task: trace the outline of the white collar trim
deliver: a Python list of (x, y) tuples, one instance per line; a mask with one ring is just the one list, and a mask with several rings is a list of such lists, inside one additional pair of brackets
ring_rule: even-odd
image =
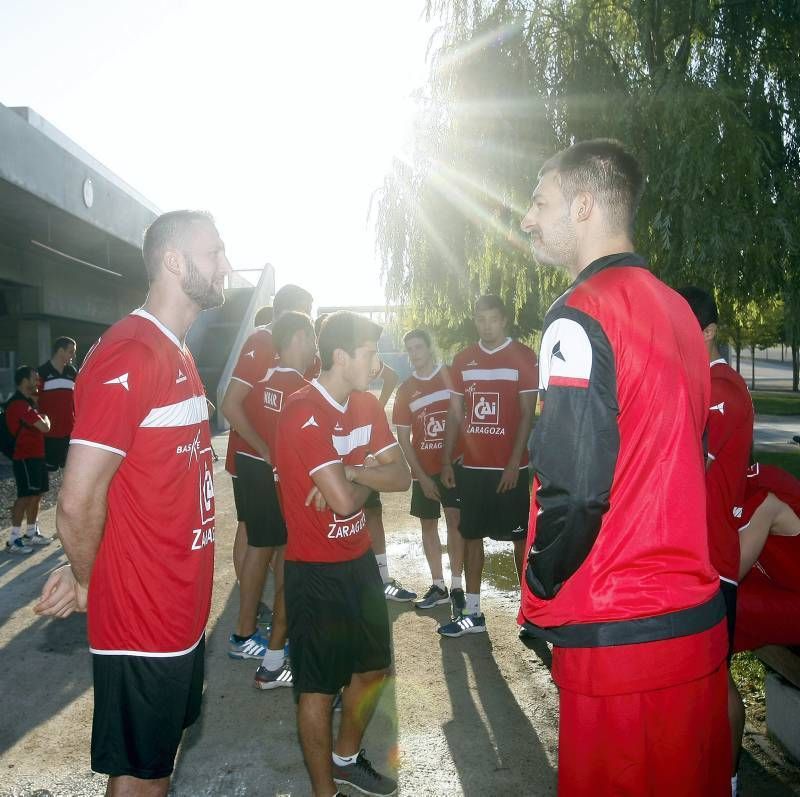
[(326, 400), (332, 406), (341, 413), (345, 413), (347, 410), (349, 402), (349, 396), (344, 405), (337, 402), (317, 379), (313, 379), (311, 383), (321, 394)]
[(512, 341), (512, 337), (507, 337), (504, 342), (494, 349), (487, 349), (479, 339), (478, 344), (483, 352), (490, 355), (498, 352), (508, 346)]
[(183, 352), (184, 351), (184, 347), (172, 331), (167, 328), (158, 318), (140, 307), (132, 312), (131, 314), (144, 318), (151, 322)]
[(415, 378), (421, 381), (430, 381), (438, 374), (442, 367), (442, 363), (438, 363), (435, 367), (433, 371), (430, 375), (426, 377), (419, 375), (416, 371), (412, 372)]
[(723, 358), (720, 358), (715, 360), (710, 363), (710, 367), (712, 367), (715, 365), (719, 364), (723, 364), (727, 365), (727, 361)]

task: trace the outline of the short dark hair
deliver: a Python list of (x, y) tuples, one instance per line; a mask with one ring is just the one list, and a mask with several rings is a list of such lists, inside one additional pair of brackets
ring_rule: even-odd
[(287, 311), (280, 316), (274, 323), (272, 329), (272, 339), (274, 347), (278, 353), (282, 353), (290, 344), (295, 334), (299, 331), (306, 331), (308, 335), (314, 336), (314, 330), (311, 318), (307, 315), (303, 313), (295, 311)]
[(328, 313), (320, 313), (317, 317), (314, 323), (315, 333), (318, 339), (320, 334), (323, 324), (330, 314)]
[(56, 353), (60, 350), (69, 348), (76, 345), (76, 341), (70, 337), (62, 336), (55, 339), (52, 349), (52, 354)]
[(508, 319), (508, 314), (504, 303), (499, 296), (491, 294), (487, 294), (480, 297), (475, 303), (474, 312), (477, 313), (483, 311), (498, 310), (504, 318)]
[(263, 306), (255, 313), (254, 320), (254, 326), (264, 326), (269, 324), (273, 321), (274, 315), (272, 306)]
[(333, 353), (337, 348), (345, 351), (352, 356), (357, 348), (369, 342), (377, 343), (383, 330), (382, 326), (365, 317), (349, 311), (338, 311), (329, 315), (325, 320), (320, 332), (318, 347), (322, 370), (329, 370), (333, 363)]
[(410, 340), (416, 338), (422, 340), (429, 349), (432, 345), (432, 340), (430, 335), (425, 329), (416, 328), (407, 332), (403, 337), (403, 343), (405, 344)]
[(702, 330), (706, 329), (712, 323), (718, 323), (719, 318), (717, 305), (712, 295), (708, 292), (696, 286), (686, 286), (677, 291), (687, 302), (698, 321)]
[(18, 387), (25, 380), (31, 378), (33, 374), (39, 375), (36, 368), (26, 365), (22, 365), (17, 368), (15, 372), (15, 386)]
[(162, 214), (155, 219), (144, 233), (142, 248), (142, 253), (148, 278), (152, 282), (159, 272), (161, 262), (165, 249), (174, 246), (178, 247), (183, 245), (183, 239), (189, 227), (193, 224), (199, 222), (214, 224), (214, 220), (210, 213), (200, 210), (177, 210)]
[(280, 317), (282, 313), (289, 311), (297, 311), (304, 312), (308, 305), (313, 304), (313, 298), (310, 292), (296, 285), (288, 284), (283, 286), (278, 290), (273, 299), (273, 317), (276, 319)]
[(570, 204), (579, 191), (587, 191), (597, 199), (602, 207), (609, 225), (613, 230), (631, 232), (644, 185), (644, 178), (639, 164), (635, 157), (627, 151), (618, 140), (599, 138), (577, 143), (560, 152), (545, 162), (539, 173), (540, 178), (548, 172), (556, 172), (561, 189), (566, 201)]

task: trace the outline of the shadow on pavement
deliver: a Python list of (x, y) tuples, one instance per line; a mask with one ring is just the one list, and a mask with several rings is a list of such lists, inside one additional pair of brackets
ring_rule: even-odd
[[(482, 634), (456, 639), (442, 639), (440, 643), (445, 677), (451, 700), (453, 718), (443, 729), (466, 797), (483, 797), (490, 794), (547, 794), (555, 791), (555, 774), (533, 726), (521, 709), (496, 663), (488, 635)], [(476, 760), (482, 762), (481, 766), (475, 767)]]
[[(13, 722), (0, 722), (0, 755), (7, 750), (33, 729), (50, 721), (92, 686), (91, 658), (87, 648), (86, 619), (85, 614), (74, 614), (63, 620), (51, 620), (37, 619), (3, 647), (3, 670), (4, 688), (2, 712), (6, 719), (13, 718)], [(31, 691), (36, 692), (36, 700), (31, 700)]]

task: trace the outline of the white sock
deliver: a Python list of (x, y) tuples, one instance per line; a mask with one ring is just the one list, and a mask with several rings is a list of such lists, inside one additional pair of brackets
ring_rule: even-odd
[(339, 756), (334, 752), (332, 755), (333, 763), (339, 766), (346, 766), (355, 763), (358, 757), (358, 753), (354, 754), (350, 756)]
[(446, 585), (444, 579), (433, 579), (433, 584), (443, 590), (447, 589), (446, 588)]
[(463, 589), (462, 580), (462, 576), (451, 576), (451, 589)]
[(381, 577), (384, 584), (388, 583), (391, 579), (390, 580), (388, 565), (387, 556), (384, 552), (384, 554), (379, 554), (375, 556), (376, 560), (378, 564)]
[(738, 781), (738, 773), (731, 777), (731, 793), (732, 797), (737, 797)]
[(22, 536), (21, 526), (16, 527), (12, 527), (11, 529), (9, 541), (13, 543), (17, 539)]
[(468, 615), (476, 615), (480, 614), (480, 594), (466, 593), (465, 596), (465, 613)]
[(284, 649), (274, 650), (267, 648), (263, 657), (262, 666), (271, 671), (275, 671), (281, 668), (285, 660), (285, 656)]
[(39, 531), (39, 525), (37, 520), (32, 524), (28, 524), (27, 528), (25, 532), (25, 536), (29, 536), (30, 537), (36, 535)]

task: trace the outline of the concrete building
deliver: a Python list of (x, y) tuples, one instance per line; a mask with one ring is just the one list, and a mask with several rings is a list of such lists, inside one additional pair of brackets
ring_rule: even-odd
[[(158, 216), (158, 208), (30, 108), (0, 106), (0, 397), (13, 390), (13, 369), (23, 363), (36, 366), (50, 357), (52, 340), (63, 334), (77, 339), (80, 358), (105, 329), (145, 300), (147, 285), (141, 254), (142, 231)], [(250, 328), (255, 310), (270, 302), (274, 289), (274, 270), (266, 266), (256, 287), (235, 274), (226, 291), (227, 308), (204, 315), (189, 341), (212, 401), (223, 391), (219, 381), (232, 369), (231, 350)]]

